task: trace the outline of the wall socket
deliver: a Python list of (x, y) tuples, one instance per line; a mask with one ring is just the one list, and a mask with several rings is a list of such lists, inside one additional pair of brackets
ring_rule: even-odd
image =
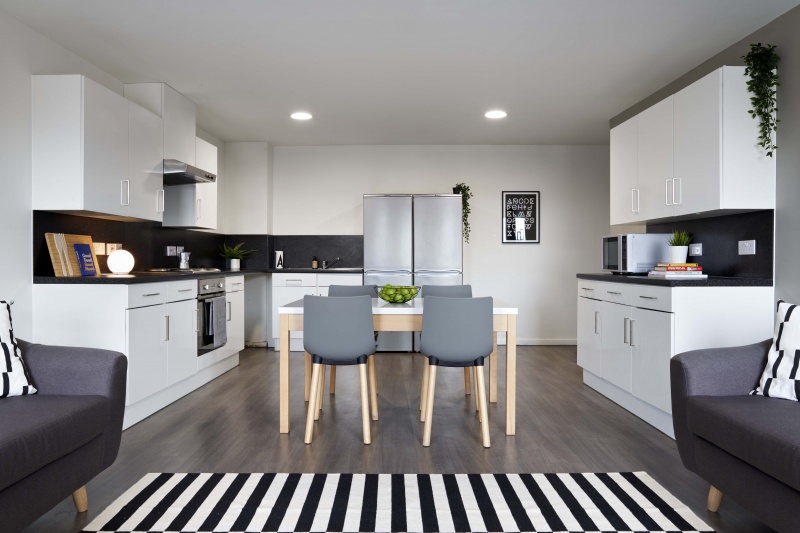
[(106, 245), (105, 243), (93, 242), (93, 247), (95, 255), (106, 255)]
[(693, 244), (689, 244), (689, 251), (688, 255), (691, 256), (702, 256), (702, 243), (697, 243)]
[(119, 249), (122, 249), (122, 244), (120, 243), (107, 243), (106, 246), (106, 251), (108, 255), (110, 255), (115, 251)]
[(166, 249), (166, 256), (177, 256), (177, 253), (176, 246), (167, 246)]
[(179, 254), (183, 252), (185, 248), (183, 247), (185, 246), (176, 246), (176, 250), (177, 254)]
[(738, 255), (756, 255), (756, 240), (749, 240), (747, 241), (738, 241)]

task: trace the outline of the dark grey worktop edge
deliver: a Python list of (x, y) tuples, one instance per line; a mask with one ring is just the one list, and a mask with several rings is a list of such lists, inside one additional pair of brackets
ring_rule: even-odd
[(33, 276), (33, 284), (83, 285), (120, 285), (175, 281), (191, 279), (204, 279), (244, 275), (279, 273), (315, 273), (344, 274), (362, 274), (364, 269), (340, 270), (306, 269), (297, 269), (287, 268), (283, 269), (224, 271), (206, 273), (182, 274), (160, 274), (138, 273), (125, 276), (116, 276), (106, 275), (98, 277), (93, 276), (87, 277), (71, 277)]
[(750, 286), (767, 287), (771, 287), (775, 284), (772, 279), (764, 278), (748, 278), (718, 277), (710, 276), (706, 279), (702, 280), (670, 279), (656, 279), (645, 276), (618, 275), (608, 274), (590, 274), (580, 273), (575, 276), (580, 279), (605, 282), (660, 286), (675, 287), (745, 287)]

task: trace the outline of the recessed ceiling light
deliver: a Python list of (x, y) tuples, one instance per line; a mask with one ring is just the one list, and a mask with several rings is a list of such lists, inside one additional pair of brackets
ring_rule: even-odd
[(299, 120), (308, 120), (312, 118), (311, 114), (307, 112), (295, 112), (290, 115), (292, 119)]
[(499, 119), (504, 118), (508, 115), (505, 111), (499, 110), (491, 110), (485, 113), (485, 118), (495, 119)]

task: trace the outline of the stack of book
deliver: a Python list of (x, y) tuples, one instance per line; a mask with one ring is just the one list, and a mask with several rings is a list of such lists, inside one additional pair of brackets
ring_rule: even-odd
[(703, 274), (702, 267), (696, 263), (658, 263), (654, 270), (649, 272), (648, 277), (662, 279), (707, 279), (707, 275)]

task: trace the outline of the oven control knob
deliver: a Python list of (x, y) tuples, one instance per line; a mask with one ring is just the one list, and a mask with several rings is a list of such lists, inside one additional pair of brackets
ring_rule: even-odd
[(218, 288), (222, 288), (223, 286), (223, 284), (222, 283), (218, 283), (217, 286)]
[(207, 290), (211, 287), (207, 284), (203, 286), (204, 291), (205, 290)]

